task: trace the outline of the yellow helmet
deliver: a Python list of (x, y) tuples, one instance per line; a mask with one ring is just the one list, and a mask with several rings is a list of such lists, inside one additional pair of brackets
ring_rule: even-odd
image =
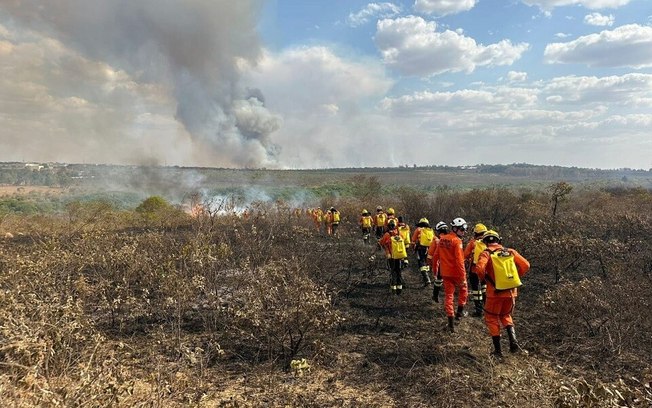
[(429, 220), (426, 218), (424, 217), (419, 220), (419, 224), (425, 223), (423, 224), (429, 224)]
[(476, 234), (482, 234), (488, 231), (488, 229), (484, 224), (480, 223), (479, 223), (475, 225), (473, 231)]
[(394, 209), (390, 207), (389, 209), (388, 207), (387, 214), (391, 215), (394, 215), (395, 213)]
[(490, 243), (500, 242), (501, 241), (501, 237), (500, 236), (496, 231), (492, 230), (487, 230), (484, 234), (482, 238), (482, 241), (487, 244)]

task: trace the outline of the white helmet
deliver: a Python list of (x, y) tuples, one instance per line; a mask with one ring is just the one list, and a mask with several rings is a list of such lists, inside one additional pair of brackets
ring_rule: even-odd
[(466, 230), (468, 226), (466, 222), (463, 218), (459, 217), (457, 218), (456, 218), (451, 222), (451, 226), (454, 227), (456, 227), (460, 229)]
[(448, 229), (448, 225), (443, 221), (441, 221), (437, 223), (435, 227), (435, 230), (438, 231), (445, 229), (447, 230)]

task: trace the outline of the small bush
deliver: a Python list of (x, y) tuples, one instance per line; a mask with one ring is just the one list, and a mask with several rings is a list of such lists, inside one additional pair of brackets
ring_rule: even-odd
[(307, 348), (313, 347), (323, 334), (338, 322), (338, 313), (332, 308), (330, 298), (323, 287), (317, 284), (307, 276), (305, 269), (295, 258), (282, 263), (274, 263), (258, 269), (244, 272), (242, 277), (247, 281), (234, 292), (232, 302), (228, 310), (231, 324), (229, 329), (232, 335), (239, 340), (242, 349), (253, 361), (268, 360), (279, 360), (286, 368), (289, 364), (290, 360)]

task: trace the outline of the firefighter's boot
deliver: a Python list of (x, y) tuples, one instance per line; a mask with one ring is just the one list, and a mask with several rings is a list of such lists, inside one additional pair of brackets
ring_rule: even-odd
[(437, 286), (436, 283), (433, 287), (433, 292), (432, 299), (437, 303), (439, 303), (439, 294), (441, 286)]
[(492, 336), (492, 343), (493, 341), (494, 350), (491, 354), (491, 355), (499, 360), (502, 360), (503, 356), (501, 348), (501, 344), (500, 342), (501, 338), (499, 334), (498, 336)]
[(527, 354), (527, 351), (523, 350), (520, 346), (516, 338), (514, 326), (507, 326), (506, 329), (508, 335), (510, 347), (510, 352), (513, 353), (520, 353)]
[(458, 305), (457, 310), (455, 317), (456, 320), (460, 320), (463, 316), (464, 317), (468, 315), (468, 312), (464, 311), (464, 306), (462, 305)]
[(423, 286), (426, 287), (430, 285), (431, 283), (431, 281), (427, 271), (423, 270), (421, 271), (423, 282)]
[(483, 315), (483, 308), (482, 301), (480, 300), (474, 300), (474, 311), (472, 315), (474, 317), (482, 317)]

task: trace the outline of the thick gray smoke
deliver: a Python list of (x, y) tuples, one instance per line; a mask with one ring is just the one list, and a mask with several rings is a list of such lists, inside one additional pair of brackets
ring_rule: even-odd
[(239, 82), (242, 65), (254, 64), (261, 53), (255, 28), (260, 1), (252, 0), (0, 0), (0, 7), (15, 19), (35, 30), (56, 38), (88, 58), (105, 62), (114, 67), (123, 69), (140, 82), (169, 84), (177, 103), (177, 119), (184, 125), (200, 148), (216, 165), (257, 166), (274, 164), (277, 147), (270, 142), (269, 135), (280, 127), (280, 121), (265, 108), (261, 92), (248, 90)]

